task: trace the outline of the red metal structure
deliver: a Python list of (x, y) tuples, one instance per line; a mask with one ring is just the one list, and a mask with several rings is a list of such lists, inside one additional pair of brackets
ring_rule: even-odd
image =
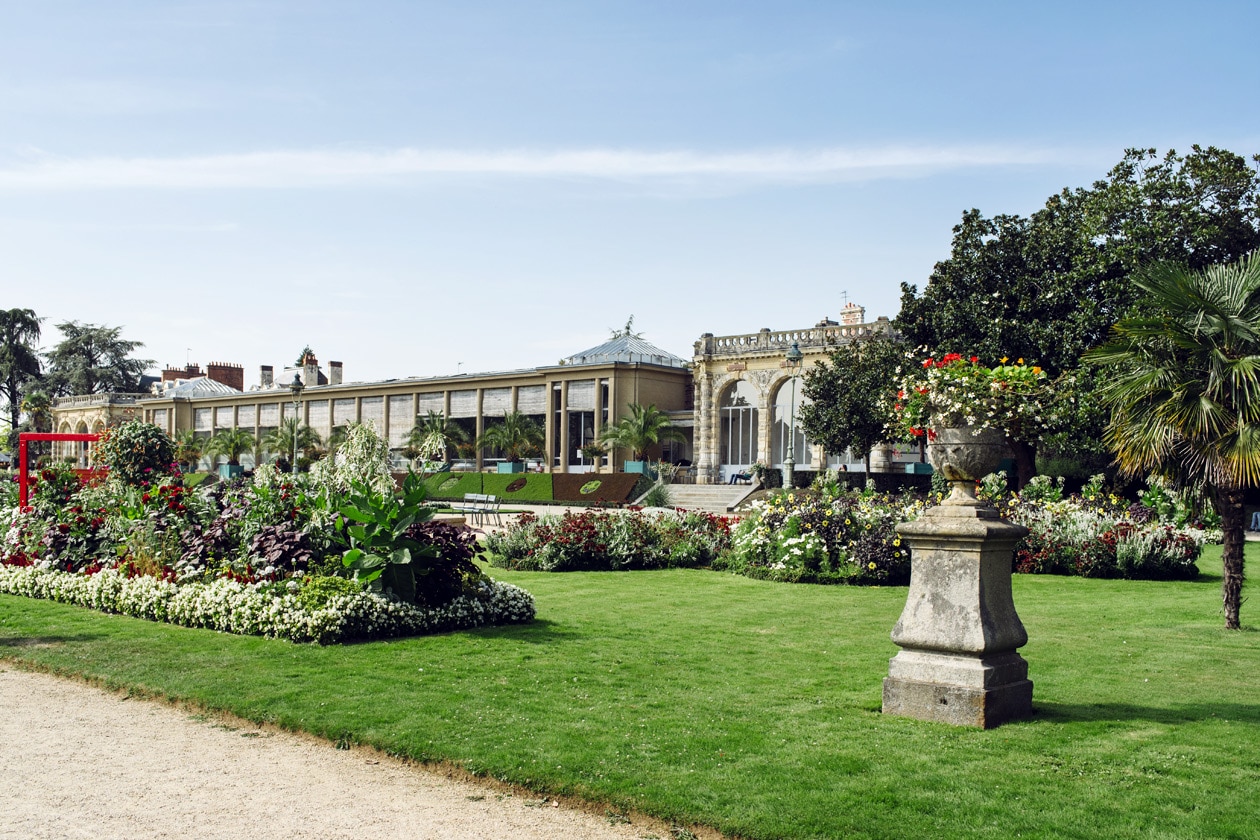
[(25, 506), (28, 501), (28, 441), (56, 441), (93, 442), (99, 439), (100, 435), (87, 433), (82, 434), (60, 433), (19, 433), (19, 482), (20, 494), (19, 499), (20, 505)]

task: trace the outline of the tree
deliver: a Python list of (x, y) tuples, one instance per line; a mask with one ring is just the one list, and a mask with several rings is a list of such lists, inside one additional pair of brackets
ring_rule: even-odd
[(47, 355), (49, 367), (47, 381), (54, 394), (63, 395), (120, 392), (137, 392), (141, 390), (141, 379), (145, 370), (154, 364), (152, 360), (130, 358), (128, 354), (145, 345), (140, 342), (120, 339), (121, 327), (108, 327), (70, 321), (56, 325), (64, 337)]
[(11, 431), (18, 429), (21, 411), (22, 391), (27, 382), (40, 377), (41, 369), (39, 357), (34, 345), (41, 333), (40, 320), (32, 309), (0, 310), (0, 394), (8, 407)]
[(269, 432), (263, 437), (262, 446), (264, 450), (287, 461), (293, 457), (295, 437), (297, 442), (297, 451), (309, 458), (317, 450), (322, 446), (322, 439), (318, 433), (295, 417), (287, 417), (281, 421), (280, 425)]
[(195, 472), (206, 447), (206, 439), (199, 437), (194, 429), (186, 429), (177, 433), (173, 439), (175, 446), (175, 455), (177, 462), (186, 467), (188, 472)]
[(1085, 355), (1089, 362), (1103, 366), (1107, 374), (1101, 397), (1112, 412), (1105, 437), (1122, 471), (1135, 476), (1159, 475), (1183, 484), (1202, 484), (1224, 523), (1222, 596), (1226, 629), (1238, 629), (1244, 571), (1245, 492), (1260, 485), (1260, 252), (1236, 262), (1198, 272), (1169, 262), (1146, 268), (1135, 276), (1134, 284), (1143, 294), (1141, 313), (1121, 320), (1111, 330), (1109, 342)]
[(503, 453), (508, 461), (516, 463), (541, 450), (545, 442), (544, 430), (528, 416), (518, 411), (506, 412), (501, 421), (486, 428), (476, 442), (478, 448), (492, 448)]
[(213, 458), (225, 456), (229, 465), (238, 466), (240, 456), (254, 450), (256, 442), (255, 436), (247, 429), (238, 427), (218, 430), (207, 442), (205, 452)]
[(821, 444), (828, 452), (840, 453), (848, 449), (864, 453), (866, 469), (870, 473), (870, 450), (886, 438), (885, 433), (893, 387), (899, 366), (905, 360), (904, 345), (886, 336), (876, 336), (839, 346), (803, 374), (803, 395), (807, 401), (801, 408), (798, 416), (808, 437)]
[(407, 445), (418, 451), (420, 457), (430, 460), (448, 460), (449, 450), (468, 441), (469, 435), (465, 429), (439, 412), (430, 409), (424, 417), (417, 417), (407, 439)]
[(670, 440), (685, 442), (687, 437), (682, 430), (673, 426), (668, 416), (654, 405), (643, 406), (633, 402), (628, 407), (630, 413), (617, 422), (604, 429), (599, 436), (599, 441), (617, 448), (630, 450), (633, 456), (632, 460), (642, 460), (647, 449), (661, 442)]
[(36, 432), (52, 432), (52, 403), (47, 393), (39, 389), (31, 389), (22, 398), (21, 411), (27, 415), (30, 428)]
[[(1187, 156), (1170, 151), (1161, 158), (1154, 150), (1130, 149), (1106, 177), (1086, 189), (1064, 189), (1028, 218), (1006, 215), (987, 219), (977, 210), (966, 211), (955, 231), (950, 257), (936, 265), (921, 296), (914, 285), (902, 284), (902, 307), (894, 325), (910, 344), (924, 346), (930, 355), (976, 355), (991, 363), (1003, 357), (1024, 358), (1045, 368), (1052, 377), (1076, 377), (1071, 386), (1056, 388), (1058, 394), (1080, 396), (1080, 386), (1089, 384), (1089, 377), (1080, 375), (1080, 355), (1105, 340), (1109, 327), (1129, 312), (1138, 297), (1129, 275), (1146, 265), (1163, 260), (1179, 261), (1194, 269), (1237, 259), (1260, 245), (1260, 175), (1246, 159), (1225, 150), (1195, 146)], [(1101, 448), (1096, 441), (1101, 429), (1086, 421), (1057, 438), (1061, 446), (1077, 440), (1087, 458)], [(1083, 419), (1089, 417), (1064, 404), (1056, 414)], [(1036, 441), (1020, 441), (1029, 451), (1023, 455), (1035, 454)]]

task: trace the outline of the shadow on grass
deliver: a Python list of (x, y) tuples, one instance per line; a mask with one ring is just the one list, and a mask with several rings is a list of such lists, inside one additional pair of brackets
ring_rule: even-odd
[(29, 637), (13, 636), (0, 637), (0, 648), (14, 648), (45, 647), (75, 642), (83, 642), (92, 641), (102, 638), (102, 634), (77, 634), (79, 635), (53, 636), (33, 636)]
[(1041, 701), (1034, 700), (1034, 719), (1051, 723), (1065, 723), (1079, 721), (1143, 721), (1155, 723), (1172, 724), (1216, 720), (1260, 723), (1260, 704), (1218, 703), (1206, 703), (1186, 704), (1163, 708), (1114, 703), (1092, 704), (1077, 704)]
[(543, 619), (537, 619), (527, 624), (512, 624), (483, 627), (461, 632), (486, 638), (509, 639), (531, 644), (545, 644), (578, 638), (581, 634), (561, 624)]

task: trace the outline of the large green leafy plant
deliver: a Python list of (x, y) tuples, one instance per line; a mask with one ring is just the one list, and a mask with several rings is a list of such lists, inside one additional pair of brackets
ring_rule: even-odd
[(400, 493), (382, 493), (364, 482), (352, 481), (339, 512), (338, 527), (344, 534), (349, 546), (343, 553), (342, 563), (357, 579), (376, 591), (387, 590), (406, 602), (417, 602), (418, 581), (428, 572), (428, 567), (418, 562), (423, 557), (433, 557), (437, 552), (421, 543), (408, 533), (412, 525), (430, 519), (433, 511), (424, 504), (426, 496), (424, 485), (414, 473), (408, 473)]
[(177, 474), (179, 468), (175, 462), (175, 445), (169, 436), (154, 424), (134, 420), (106, 430), (96, 444), (95, 459), (109, 468), (111, 476), (128, 485), (135, 486), (156, 481), (163, 476)]

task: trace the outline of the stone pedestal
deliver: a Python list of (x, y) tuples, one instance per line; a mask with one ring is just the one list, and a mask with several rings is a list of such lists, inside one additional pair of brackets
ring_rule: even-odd
[(1032, 684), (1027, 678), (1027, 663), (1015, 650), (1027, 643), (1027, 634), (1016, 613), (1011, 592), (1012, 548), (1028, 531), (998, 518), (995, 510), (980, 503), (953, 502), (930, 509), (920, 520), (897, 526), (912, 552), (911, 582), (904, 610), (891, 635), (901, 650), (892, 660), (883, 687), (883, 713), (946, 723), (987, 728), (1031, 715)]

